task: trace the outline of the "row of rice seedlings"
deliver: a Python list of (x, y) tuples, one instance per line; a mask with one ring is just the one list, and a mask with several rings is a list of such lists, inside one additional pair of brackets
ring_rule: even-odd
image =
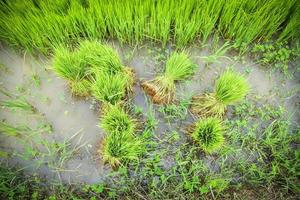
[(98, 152), (102, 155), (104, 163), (108, 163), (114, 168), (116, 168), (123, 163), (131, 161), (137, 161), (142, 154), (145, 153), (146, 145), (145, 141), (140, 137), (136, 135), (137, 128), (136, 121), (133, 119), (125, 112), (123, 108), (118, 105), (107, 105), (103, 112), (101, 119), (100, 127), (104, 129), (106, 133), (105, 137), (102, 141), (101, 146)]
[(246, 95), (250, 89), (249, 85), (244, 77), (238, 73), (234, 72), (231, 70), (227, 70), (216, 80), (214, 92), (209, 94), (199, 95), (193, 96), (191, 106), (191, 112), (201, 117), (212, 116), (222, 117), (224, 114), (228, 105), (231, 105), (243, 99)]
[(189, 59), (188, 55), (184, 52), (179, 53), (175, 52), (167, 60), (164, 73), (161, 75), (156, 77), (155, 79), (143, 82), (141, 86), (147, 94), (151, 96), (154, 103), (163, 104), (171, 103), (174, 99), (176, 87), (174, 82), (184, 80), (192, 75), (196, 69), (196, 65)]
[(265, 0), (261, 1), (243, 0), (233, 0), (229, 2), (225, 0), (216, 1), (196, 0), (156, 0), (134, 0), (113, 1), (105, 0), (74, 1), (62, 0), (57, 1), (47, 0), (25, 1), (0, 1), (0, 39), (16, 47), (22, 47), (30, 51), (38, 50), (44, 53), (48, 52), (58, 45), (64, 45), (70, 43), (77, 42), (83, 38), (94, 40), (110, 38), (116, 38), (121, 42), (140, 43), (146, 40), (159, 41), (165, 46), (169, 40), (173, 39), (179, 48), (198, 38), (204, 42), (212, 34), (217, 31), (226, 37), (235, 40), (237, 46), (248, 44), (255, 40), (269, 39), (282, 30), (281, 40), (286, 41), (290, 39), (296, 39), (299, 34), (297, 29), (300, 3), (296, 0), (291, 0), (286, 2), (279, 0)]
[(228, 38), (233, 39), (234, 37), (236, 46), (240, 48), (246, 48), (248, 44), (249, 44), (255, 40), (270, 39), (274, 34), (280, 30), (280, 27), (286, 19), (291, 11), (291, 8), (298, 2), (293, 0), (286, 2), (278, 0), (259, 1), (255, 1), (248, 0), (244, 1), (238, 0), (234, 0), (227, 3), (223, 5), (222, 15), (221, 13), (218, 27), (223, 34)]
[(131, 90), (131, 86), (133, 83), (133, 73), (129, 68), (122, 66), (121, 62), (116, 52), (109, 46), (100, 44), (95, 41), (84, 41), (79, 44), (79, 48), (72, 51), (63, 47), (58, 47), (55, 52), (53, 68), (54, 70), (59, 76), (68, 80), (72, 94), (79, 96), (88, 96), (91, 94), (99, 101), (106, 103), (116, 104), (125, 98), (127, 92)]

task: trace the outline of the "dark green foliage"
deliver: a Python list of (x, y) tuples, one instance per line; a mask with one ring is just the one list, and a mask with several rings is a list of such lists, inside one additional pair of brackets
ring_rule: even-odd
[(287, 43), (278, 43), (270, 44), (272, 43), (268, 43), (266, 44), (258, 44), (253, 47), (252, 52), (256, 54), (258, 54), (258, 56), (257, 60), (264, 65), (266, 65), (270, 67), (274, 67), (275, 69), (279, 69), (287, 75), (289, 74), (288, 68), (291, 61), (293, 61), (300, 56), (300, 48), (298, 43), (297, 46), (291, 47), (288, 46)]

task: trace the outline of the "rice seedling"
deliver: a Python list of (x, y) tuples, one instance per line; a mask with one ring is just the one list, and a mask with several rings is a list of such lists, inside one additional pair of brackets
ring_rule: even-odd
[(223, 45), (212, 54), (207, 56), (201, 56), (200, 58), (204, 60), (207, 64), (214, 63), (220, 63), (219, 58), (225, 58), (230, 60), (230, 58), (226, 56), (223, 55), (232, 47), (229, 42), (225, 42)]
[(24, 110), (25, 111), (34, 113), (36, 110), (36, 108), (29, 103), (26, 99), (22, 98), (17, 98), (19, 99), (0, 100), (0, 106), (7, 108), (14, 109)]
[(103, 112), (103, 114), (101, 118), (101, 125), (100, 125), (107, 133), (116, 132), (126, 132), (133, 135), (136, 127), (136, 121), (129, 116), (124, 110), (123, 108), (117, 105), (107, 105)]
[(197, 96), (192, 97), (191, 111), (195, 114), (202, 116), (213, 116), (222, 117), (225, 112), (227, 106), (235, 103), (241, 100), (245, 97), (248, 92), (250, 87), (243, 76), (230, 70), (226, 70), (216, 81), (215, 85), (215, 89), (214, 93)]
[(103, 103), (117, 104), (118, 103), (122, 101), (126, 96), (128, 81), (128, 77), (123, 75), (125, 74), (117, 74), (113, 76), (100, 71), (95, 74), (95, 78), (92, 85), (91, 86), (92, 94), (95, 98)]
[(142, 85), (143, 88), (146, 93), (151, 96), (154, 103), (163, 104), (167, 104), (173, 101), (175, 93), (176, 88), (175, 81), (180, 81), (185, 79), (189, 77), (194, 73), (196, 66), (188, 57), (188, 55), (184, 52), (179, 53), (175, 52), (169, 58), (166, 63), (165, 70), (163, 74), (159, 76), (152, 80), (143, 82)]
[(32, 131), (29, 127), (25, 126), (23, 126), (15, 127), (3, 121), (0, 121), (0, 132), (5, 135), (8, 136), (18, 137), (23, 135)]
[(68, 80), (72, 93), (79, 96), (85, 96), (89, 95), (90, 91), (90, 84), (87, 78), (88, 77), (88, 73), (89, 67), (85, 62), (86, 62), (84, 57), (76, 51), (75, 52), (71, 52), (67, 49), (63, 47), (60, 47), (56, 48), (55, 53), (53, 64), (53, 70), (61, 77)]
[(141, 156), (146, 150), (145, 141), (138, 137), (135, 137), (131, 134), (127, 132), (120, 132), (114, 131), (109, 133), (108, 133), (103, 140), (99, 152), (103, 157), (103, 161), (110, 164), (113, 168), (117, 168), (122, 162), (134, 161), (138, 161), (140, 155)]
[(95, 41), (84, 41), (80, 43), (80, 48), (79, 46), (78, 54), (83, 58), (86, 63), (86, 65), (90, 65), (93, 71), (94, 70), (100, 70), (108, 74), (115, 75), (115, 74), (123, 71), (124, 70), (122, 65), (120, 59), (117, 54), (110, 46), (101, 44)]
[[(68, 80), (71, 90), (72, 94), (80, 96), (87, 96), (90, 94), (92, 86), (92, 80), (97, 80), (93, 82), (98, 82), (98, 87), (101, 81), (96, 79), (107, 80), (111, 79), (114, 75), (119, 77), (124, 76), (127, 80), (125, 86), (129, 90), (133, 82), (133, 78), (134, 76), (132, 71), (130, 68), (122, 66), (121, 62), (116, 52), (110, 47), (106, 45), (101, 44), (96, 41), (81, 41), (77, 50), (71, 51), (65, 48), (61, 47), (57, 48), (55, 53), (54, 62), (54, 71), (60, 76)], [(118, 83), (118, 77), (114, 83)], [(112, 87), (116, 86), (113, 83)]]
[(195, 142), (199, 145), (202, 150), (207, 153), (211, 153), (215, 151), (221, 147), (224, 141), (223, 133), (224, 129), (221, 120), (217, 118), (209, 117), (210, 118), (199, 119), (194, 125), (192, 133), (191, 131), (191, 136), (194, 141)]

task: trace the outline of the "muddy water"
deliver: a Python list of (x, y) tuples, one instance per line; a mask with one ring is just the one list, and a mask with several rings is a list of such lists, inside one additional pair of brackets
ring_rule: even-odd
[[(0, 61), (8, 70), (1, 69), (0, 86), (16, 96), (24, 96), (38, 111), (38, 116), (18, 111), (13, 111), (1, 107), (0, 119), (16, 126), (25, 124), (33, 129), (43, 122), (51, 123), (53, 130), (52, 134), (40, 132), (36, 137), (43, 141), (62, 143), (69, 140), (68, 152), (76, 149), (58, 169), (49, 165), (51, 158), (43, 158), (44, 163), (40, 164), (41, 157), (26, 160), (22, 156), (26, 150), (23, 143), (18, 139), (0, 135), (0, 150), (10, 152), (12, 156), (8, 161), (12, 165), (17, 164), (25, 168), (30, 173), (36, 173), (45, 176), (49, 179), (72, 183), (81, 182), (96, 183), (106, 178), (111, 169), (102, 163), (97, 151), (105, 133), (98, 127), (99, 121), (99, 111), (95, 106), (95, 102), (91, 99), (79, 99), (71, 96), (66, 81), (57, 77), (51, 70), (51, 60), (44, 58), (34, 58), (28, 55), (21, 55), (2, 45), (0, 53)], [(189, 51), (193, 60), (198, 66), (196, 73), (190, 80), (177, 84), (177, 98), (186, 99), (193, 95), (213, 91), (214, 80), (229, 66), (246, 75), (252, 89), (249, 98), (255, 96), (283, 106), (292, 114), (291, 118), (295, 124), (300, 120), (299, 107), (299, 81), (286, 79), (281, 73), (273, 73), (255, 64), (250, 58), (246, 57), (243, 62), (239, 61), (231, 61), (225, 58), (219, 59), (219, 63), (206, 66), (201, 56), (209, 55), (210, 51), (208, 47), (203, 48), (191, 47)], [(171, 50), (166, 51), (148, 46), (144, 46), (139, 48), (121, 47), (116, 43), (110, 43), (115, 47), (122, 58), (124, 64), (134, 69), (136, 73), (136, 80), (135, 91), (131, 101), (142, 110), (145, 115), (150, 112), (149, 99), (139, 87), (141, 81), (150, 79), (163, 70), (164, 58), (159, 56), (162, 52), (166, 56)], [(189, 114), (183, 121), (168, 121), (159, 111), (159, 106), (154, 106), (154, 114), (158, 123), (156, 133), (158, 137), (163, 137), (175, 130), (179, 133), (183, 143), (186, 139), (184, 132), (185, 127), (195, 119)], [(36, 147), (41, 154), (47, 153), (47, 149), (39, 143), (28, 142), (29, 147)], [(166, 157), (164, 165), (169, 168), (172, 164), (172, 158)], [(40, 84), (36, 84), (33, 78), (33, 74), (40, 78)], [(0, 99), (8, 98), (1, 94)], [(2, 158), (2, 163), (6, 160)]]

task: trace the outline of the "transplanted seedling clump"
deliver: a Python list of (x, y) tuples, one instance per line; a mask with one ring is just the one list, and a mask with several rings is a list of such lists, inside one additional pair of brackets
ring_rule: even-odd
[(220, 119), (211, 117), (209, 118), (199, 119), (194, 125), (193, 129), (191, 133), (191, 136), (194, 142), (198, 145), (199, 145), (202, 150), (207, 153), (211, 153), (215, 151), (221, 147), (224, 141), (223, 133), (224, 129), (224, 128)]
[(140, 155), (144, 154), (146, 147), (146, 143), (143, 139), (136, 135), (136, 121), (127, 114), (122, 107), (114, 105), (108, 105), (104, 110), (100, 125), (106, 132), (105, 138), (102, 140), (100, 149), (99, 150), (100, 155), (103, 157), (103, 161), (110, 164), (113, 168), (117, 168), (122, 162), (126, 162), (134, 160), (138, 160)]
[(159, 104), (167, 104), (173, 101), (175, 94), (176, 87), (174, 82), (183, 80), (189, 77), (194, 73), (196, 65), (190, 60), (185, 52), (178, 53), (174, 52), (169, 58), (166, 63), (165, 70), (163, 74), (158, 76), (153, 80), (142, 82), (142, 86), (145, 92), (152, 97), (153, 102)]
[(101, 118), (101, 122), (100, 126), (107, 132), (126, 132), (130, 134), (134, 134), (136, 126), (136, 122), (137, 121), (132, 118), (119, 106), (108, 105), (104, 110)]
[(123, 66), (117, 54), (110, 46), (101, 44), (95, 41), (81, 41), (78, 48), (72, 51), (64, 47), (59, 47), (55, 49), (55, 52), (53, 68), (56, 73), (63, 78), (67, 79), (71, 90), (72, 94), (79, 96), (88, 96), (91, 94), (95, 96), (95, 98), (103, 102), (115, 103), (121, 100), (125, 94), (125, 91), (129, 91), (133, 82), (134, 73), (131, 69)]
[(221, 117), (224, 115), (227, 106), (235, 103), (241, 100), (245, 97), (248, 92), (250, 88), (245, 78), (241, 75), (237, 73), (230, 70), (226, 70), (217, 80), (215, 86), (215, 90), (213, 93), (196, 96), (194, 96), (192, 100), (191, 111), (195, 114), (202, 116), (214, 116)]

